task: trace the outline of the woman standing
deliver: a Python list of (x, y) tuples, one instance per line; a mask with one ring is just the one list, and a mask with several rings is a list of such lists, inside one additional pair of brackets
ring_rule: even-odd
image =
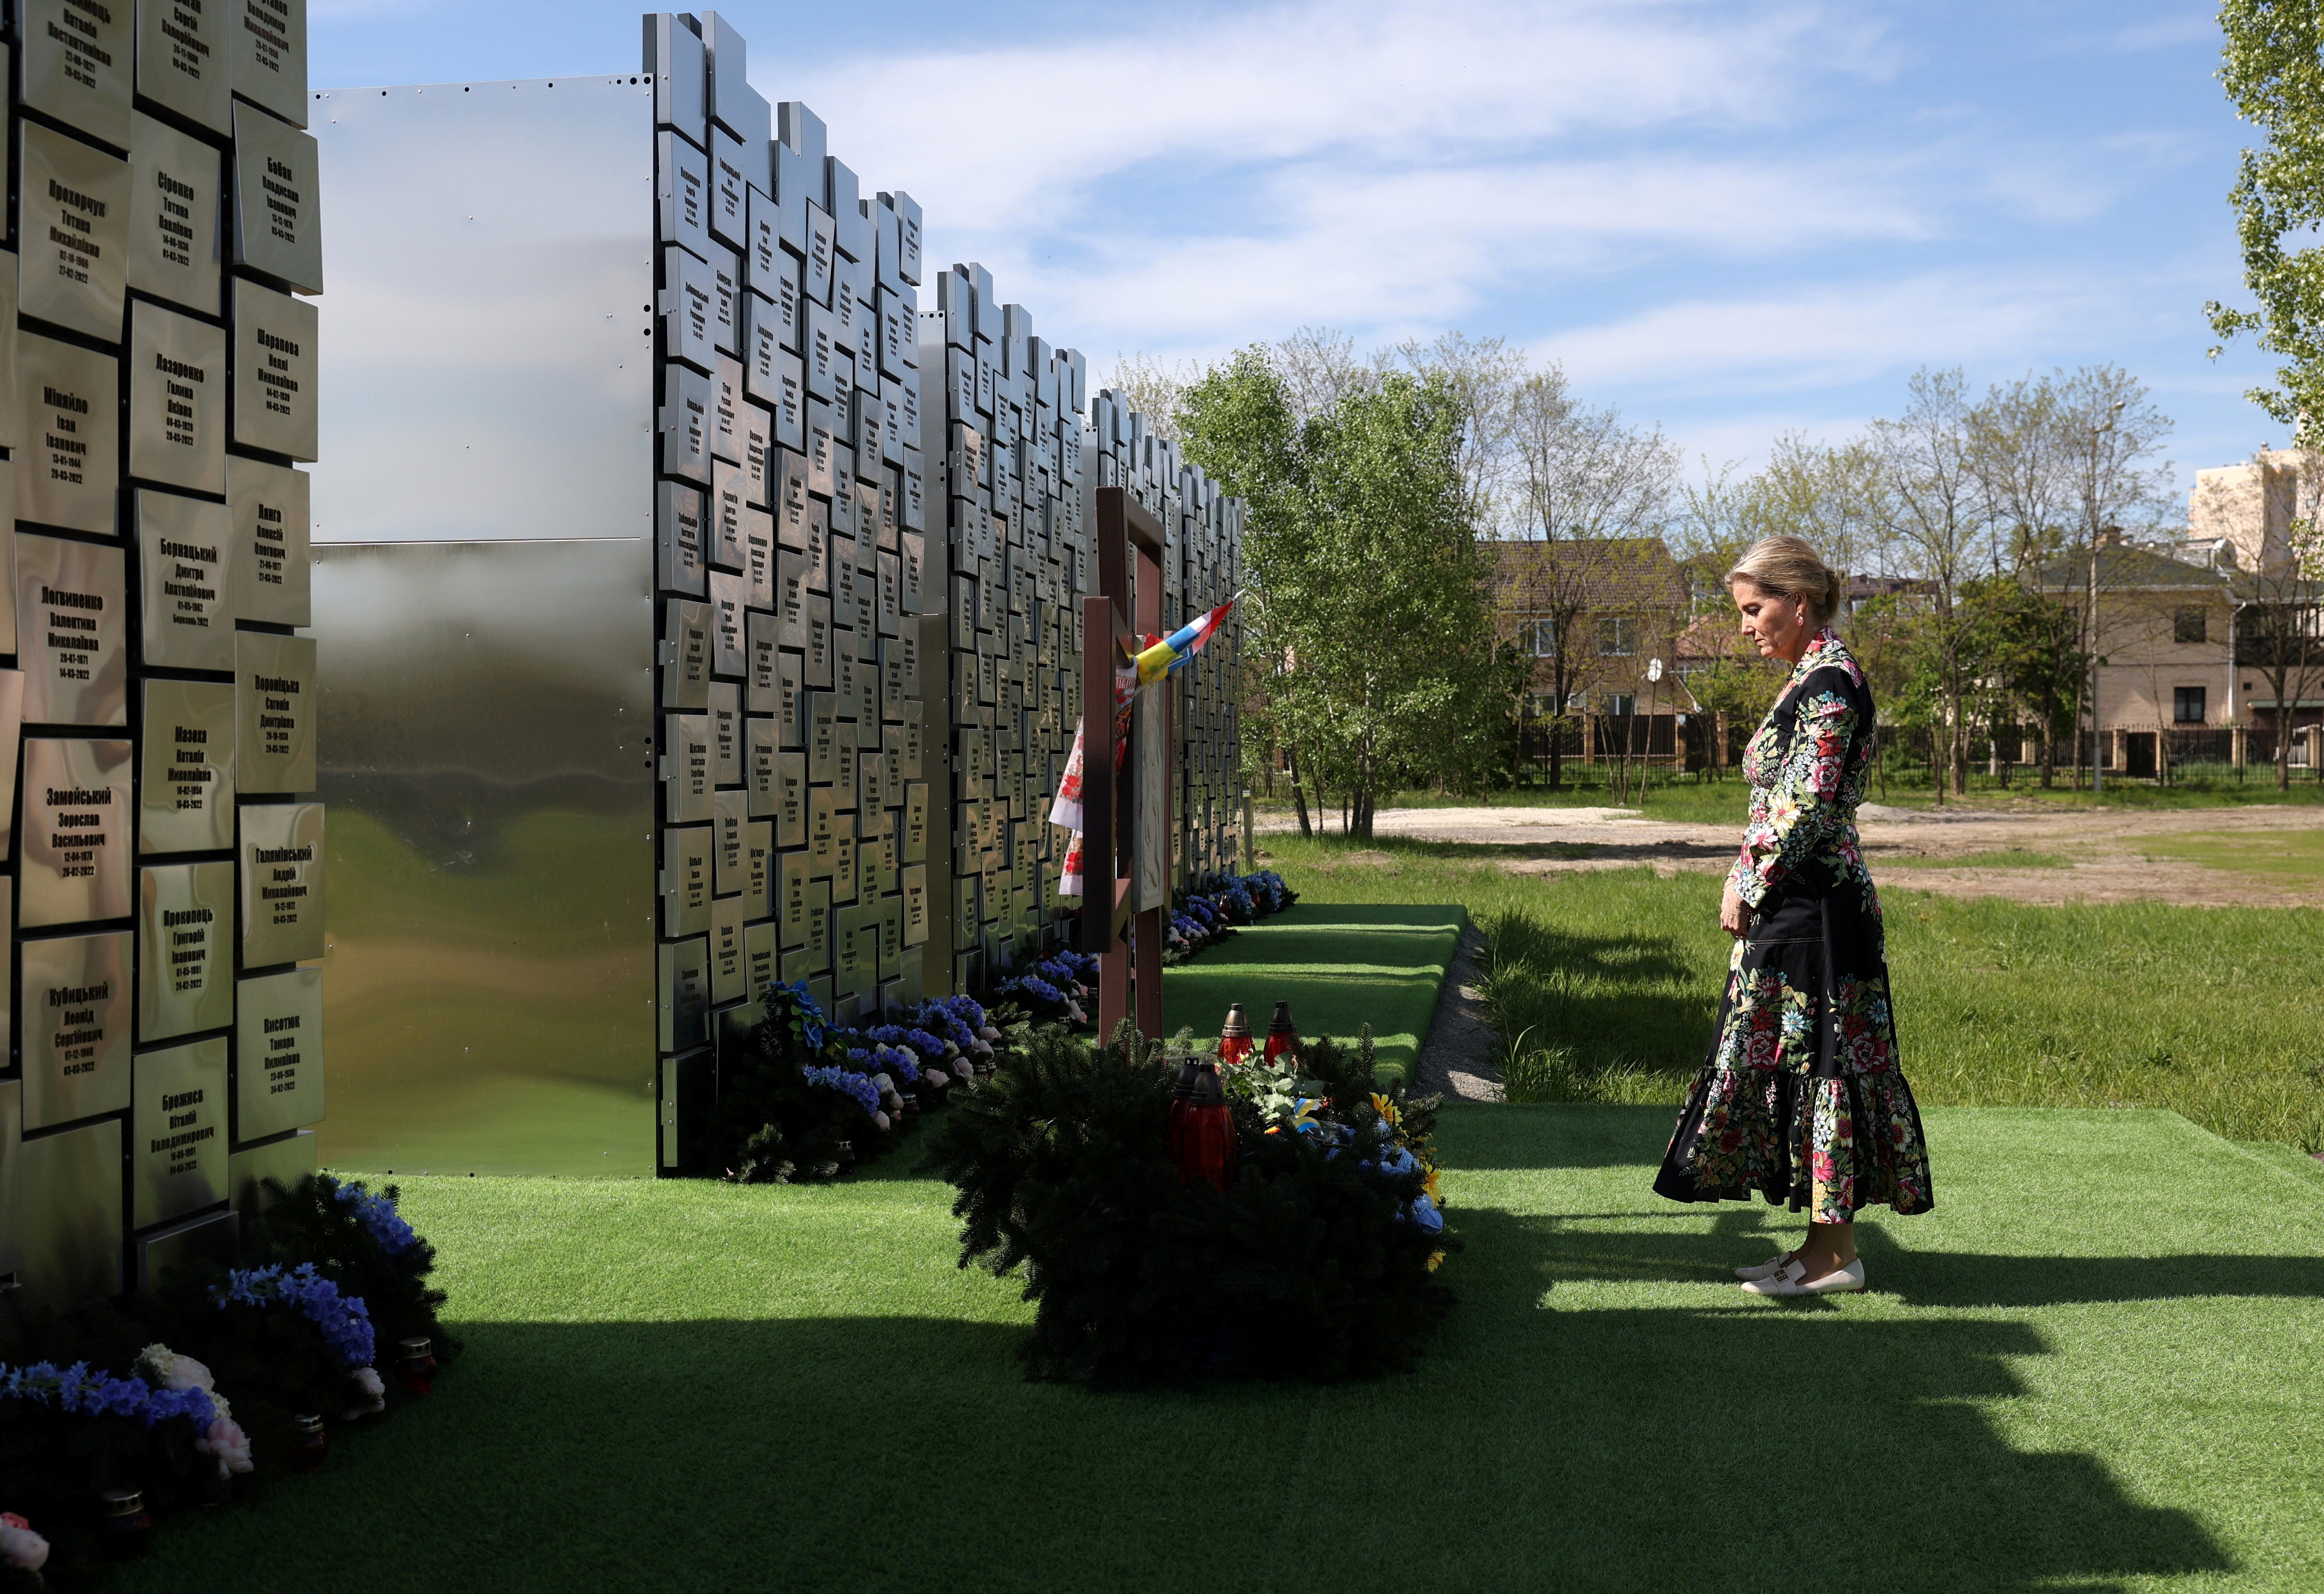
[(1741, 764), (1751, 787), (1745, 839), (1722, 897), (1720, 925), (1737, 939), (1713, 1046), (1688, 1093), (1655, 1189), (1683, 1202), (1748, 1198), (1753, 1192), (1810, 1215), (1809, 1235), (1800, 1248), (1736, 1272), (1748, 1293), (1784, 1296), (1861, 1291), (1867, 1283), (1851, 1227), (1859, 1209), (1886, 1203), (1900, 1215), (1930, 1211), (1932, 1200), (1925, 1143), (1914, 1096), (1899, 1069), (1880, 915), (1874, 887), (1860, 853), (1855, 822), (1874, 752), (1874, 705), (1863, 673), (1831, 624), (1841, 600), (1841, 582), (1803, 539), (1780, 535), (1757, 541), (1727, 576), (1742, 629), (1761, 654), (1793, 665), (1788, 684), (1748, 745)]

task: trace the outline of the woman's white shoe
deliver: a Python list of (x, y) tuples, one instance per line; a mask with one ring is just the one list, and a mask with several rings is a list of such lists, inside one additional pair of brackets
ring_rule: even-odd
[(1739, 1287), (1747, 1293), (1769, 1296), (1795, 1296), (1861, 1292), (1867, 1287), (1863, 1262), (1859, 1257), (1847, 1266), (1812, 1281), (1805, 1280), (1805, 1266), (1794, 1258), (1766, 1277), (1745, 1281)]
[(1738, 1280), (1750, 1281), (1767, 1278), (1791, 1261), (1795, 1252), (1779, 1251), (1767, 1261), (1748, 1267), (1734, 1268), (1734, 1275)]

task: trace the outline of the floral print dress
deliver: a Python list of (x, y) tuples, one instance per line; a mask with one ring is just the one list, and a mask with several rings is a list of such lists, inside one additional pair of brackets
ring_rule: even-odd
[(1899, 1067), (1879, 907), (1854, 823), (1874, 754), (1874, 707), (1865, 676), (1837, 634), (1827, 627), (1815, 637), (1743, 755), (1750, 792), (1747, 830), (1729, 881), (1756, 913), (1748, 935), (1736, 942), (1711, 1053), (1689, 1090), (1655, 1189), (1683, 1202), (1748, 1198), (1754, 1192), (1821, 1222), (1849, 1221), (1861, 1208), (1885, 1203), (1902, 1215), (1930, 1211), (1933, 1193), (1917, 1104)]

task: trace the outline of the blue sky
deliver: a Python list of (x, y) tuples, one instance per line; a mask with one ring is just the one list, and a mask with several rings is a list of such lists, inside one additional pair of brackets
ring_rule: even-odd
[[(2130, 368), (2179, 423), (2169, 451), (2182, 477), (2283, 438), (2241, 394), (2266, 368), (2246, 349), (2209, 362), (2202, 302), (2239, 293), (2226, 192), (2244, 136), (2214, 81), (2218, 34), (2207, 5), (2140, 0), (1816, 4), (1717, 0), (1511, 5), (1483, 0), (1339, 0), (1319, 5), (1090, 6), (736, 5), (723, 12), (751, 42), (752, 81), (770, 99), (804, 98), (831, 124), (831, 146), (872, 189), (905, 188), (925, 205), (932, 260), (981, 259), (1047, 337), (1083, 348), (1102, 373), (1118, 350), (1199, 359), (1309, 323), (1345, 328), (1365, 346), (1456, 327), (1562, 360), (1582, 394), (1665, 428), (1691, 456), (1751, 461), (1780, 429), (1837, 438), (1895, 408), (1916, 365), (1960, 364), (1976, 383), (2101, 360)], [(596, 0), (309, 0), (316, 88), (523, 78), (635, 69), (640, 13)]]

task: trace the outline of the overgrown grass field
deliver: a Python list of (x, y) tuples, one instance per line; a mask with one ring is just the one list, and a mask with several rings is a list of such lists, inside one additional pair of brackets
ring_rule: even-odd
[[(1924, 1106), (2167, 1107), (2227, 1138), (2324, 1148), (2324, 1037), (2318, 1030), (2316, 992), (2324, 987), (2324, 909), (2200, 908), (2155, 904), (2038, 907), (1913, 891), (1908, 870), (1888, 870), (1882, 882), (1904, 1067)], [(1705, 872), (1661, 878), (1645, 867), (1517, 877), (1502, 867), (1522, 849), (1382, 840), (1360, 852), (1342, 841), (1268, 837), (1269, 857), (1312, 902), (1462, 902), (1491, 941), (1486, 997), (1503, 1037), (1508, 1088), (1517, 1100), (1674, 1104), (1706, 1049), (1732, 943), (1715, 922), (1720, 878)]]

